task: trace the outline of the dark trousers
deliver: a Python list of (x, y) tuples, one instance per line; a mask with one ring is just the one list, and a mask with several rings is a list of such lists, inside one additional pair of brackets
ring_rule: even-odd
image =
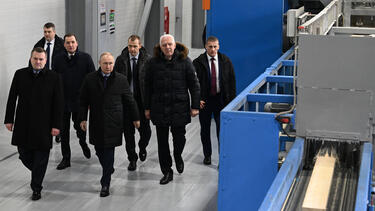
[[(169, 143), (169, 126), (156, 126), (157, 137), (158, 145), (158, 149), (159, 163), (163, 174), (167, 174), (168, 172), (172, 172), (172, 159), (170, 154)], [(185, 133), (186, 133), (185, 126), (170, 126), (171, 130), (173, 139), (173, 153), (175, 161), (178, 160), (182, 160), (181, 156), (186, 142)]]
[(19, 147), (18, 148), (19, 158), (25, 166), (26, 167), (31, 171), (31, 181), (30, 185), (32, 190), (35, 191), (39, 192), (43, 189), (42, 184), (46, 171), (48, 163), (49, 158), (50, 150), (35, 150)]
[[(128, 156), (128, 160), (131, 161), (137, 161), (138, 157), (135, 148), (135, 128), (133, 124), (133, 121), (129, 119), (131, 118), (126, 118), (125, 123), (124, 131), (125, 145)], [(146, 119), (144, 115), (144, 109), (138, 106), (138, 108), (140, 112), (140, 128), (138, 128), (138, 133), (139, 131), (140, 138), (138, 143), (139, 149), (144, 149), (148, 146), (151, 135), (150, 120)]]
[(217, 96), (210, 96), (205, 103), (205, 107), (199, 111), (199, 118), (201, 129), (200, 136), (201, 134), (201, 140), (203, 148), (203, 152), (205, 157), (209, 157), (212, 155), (211, 136), (210, 127), (211, 129), (211, 119), (213, 114), (216, 125), (216, 132), (218, 141), (218, 145), (220, 145), (219, 143), (220, 125), (220, 112), (223, 107), (220, 99), (220, 95), (215, 95)]
[(114, 147), (104, 148), (100, 148), (95, 146), (96, 154), (102, 167), (102, 176), (100, 182), (102, 186), (110, 186), (111, 176), (111, 175), (114, 171), (114, 159), (115, 149)]
[(61, 148), (63, 159), (69, 160), (70, 161), (71, 154), (70, 145), (70, 124), (71, 124), (70, 120), (71, 118), (73, 122), (73, 126), (76, 131), (76, 134), (79, 139), (79, 142), (81, 146), (86, 144), (86, 132), (81, 129), (80, 127), (80, 123), (78, 120), (78, 112), (64, 112), (63, 119), (63, 128), (61, 134)]

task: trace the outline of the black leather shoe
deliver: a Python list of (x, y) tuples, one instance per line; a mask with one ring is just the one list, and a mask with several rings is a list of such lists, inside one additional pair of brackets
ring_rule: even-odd
[(55, 142), (58, 143), (62, 142), (61, 141), (61, 136), (59, 135), (58, 134), (55, 138)]
[(81, 147), (84, 155), (87, 159), (91, 158), (91, 153), (89, 148), (87, 144), (85, 143), (86, 144), (82, 144)]
[(71, 162), (65, 159), (63, 159), (58, 165), (56, 169), (58, 170), (62, 170), (66, 168), (71, 166), (70, 163)]
[(203, 164), (207, 165), (211, 165), (211, 157), (205, 157), (203, 161)]
[(37, 191), (33, 191), (33, 193), (31, 199), (31, 200), (35, 201), (41, 199), (41, 193)]
[(171, 181), (173, 180), (173, 171), (169, 172), (162, 177), (160, 181), (161, 186), (162, 185), (167, 184)]
[(100, 197), (105, 197), (110, 195), (109, 190), (109, 186), (102, 186), (100, 193)]
[(135, 171), (137, 166), (136, 161), (130, 161), (128, 168), (129, 171)]
[(180, 174), (183, 173), (184, 169), (184, 163), (182, 159), (180, 161), (176, 161), (176, 168), (177, 170)]
[(147, 154), (147, 153), (146, 149), (141, 149), (139, 152), (139, 158), (142, 162), (146, 160)]

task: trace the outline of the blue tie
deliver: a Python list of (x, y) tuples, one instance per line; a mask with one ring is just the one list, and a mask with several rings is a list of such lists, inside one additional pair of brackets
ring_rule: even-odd
[(50, 47), (51, 43), (49, 42), (48, 41), (46, 51), (47, 57), (46, 66), (49, 70), (50, 68), (50, 64), (49, 66), (50, 62)]
[(104, 80), (103, 81), (103, 85), (105, 89), (107, 85), (107, 80), (109, 76), (103, 76)]

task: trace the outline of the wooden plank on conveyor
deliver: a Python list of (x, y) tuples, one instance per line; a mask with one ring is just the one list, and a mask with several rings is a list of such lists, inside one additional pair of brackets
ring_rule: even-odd
[(317, 158), (305, 196), (302, 207), (302, 211), (322, 211), (327, 209), (327, 204), (334, 170), (336, 158), (327, 155), (322, 156), (318, 156)]

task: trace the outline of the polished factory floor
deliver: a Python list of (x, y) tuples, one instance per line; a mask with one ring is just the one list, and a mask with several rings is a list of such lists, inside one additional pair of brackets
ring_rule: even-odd
[[(60, 171), (55, 169), (62, 158), (60, 144), (55, 143), (51, 151), (49, 163), (43, 185), (42, 199), (34, 202), (30, 198), (32, 192), (29, 185), (31, 174), (18, 158), (16, 147), (10, 145), (11, 134), (4, 126), (0, 128), (0, 211), (14, 210), (19, 211), (48, 211), (52, 210), (57, 211), (97, 210), (146, 211), (217, 211), (218, 157), (216, 135), (213, 122), (211, 133), (213, 140), (213, 146), (212, 165), (206, 166), (202, 164), (203, 154), (200, 139), (200, 129), (198, 117), (195, 117), (186, 129), (187, 142), (182, 156), (185, 162), (185, 169), (182, 175), (178, 174), (173, 163), (174, 175), (174, 180), (166, 185), (159, 185), (159, 181), (162, 176), (158, 161), (156, 135), (155, 129), (152, 125), (153, 132), (148, 149), (148, 156), (145, 162), (137, 161), (137, 171), (131, 172), (127, 170), (128, 162), (124, 145), (115, 149), (115, 170), (112, 179), (110, 191), (111, 195), (105, 198), (99, 197), (100, 185), (101, 167), (91, 144), (90, 148), (92, 153), (91, 159), (84, 158), (73, 128), (71, 132), (71, 148), (72, 152), (71, 167)], [(190, 58), (195, 59), (203, 50), (201, 49), (190, 49)], [(172, 139), (170, 134), (170, 147), (172, 147)]]
[[(112, 181), (110, 191), (111, 195), (105, 198), (99, 198), (101, 168), (98, 160), (95, 155), (88, 159), (84, 158), (80, 147), (73, 131), (71, 133), (72, 162), (71, 167), (64, 170), (56, 170), (57, 165), (61, 159), (60, 144), (55, 143), (51, 153), (47, 172), (43, 183), (44, 187), (41, 200), (34, 202), (30, 198), (32, 192), (29, 186), (30, 178), (30, 173), (22, 164), (18, 157), (15, 147), (10, 145), (10, 139), (11, 133), (2, 128), (0, 139), (0, 188), (0, 210), (36, 210), (41, 211), (46, 210), (63, 211), (88, 210), (100, 210), (159, 211), (205, 211), (216, 210), (217, 194), (218, 168), (217, 141), (214, 142), (214, 153), (212, 159), (212, 165), (206, 166), (202, 164), (203, 157), (199, 134), (200, 128), (197, 116), (187, 127), (186, 145), (183, 155), (185, 162), (185, 171), (181, 175), (177, 173), (173, 164), (174, 180), (166, 185), (159, 185), (159, 180), (162, 176), (159, 166), (157, 154), (157, 147), (154, 127), (148, 150), (148, 156), (145, 162), (137, 161), (137, 171), (131, 172), (127, 170), (128, 162), (124, 145), (115, 149), (115, 172), (112, 177)], [(213, 129), (211, 134), (215, 137)], [(93, 147), (89, 146), (93, 152)]]

